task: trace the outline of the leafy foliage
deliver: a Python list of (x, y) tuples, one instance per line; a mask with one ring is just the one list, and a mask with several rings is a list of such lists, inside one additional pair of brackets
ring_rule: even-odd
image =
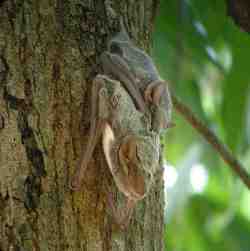
[[(237, 28), (226, 14), (225, 1), (171, 0), (161, 1), (160, 12), (158, 17), (154, 36), (153, 55), (162, 77), (170, 82), (170, 88), (182, 101), (190, 106), (196, 115), (206, 123), (230, 148), (233, 152), (247, 167), (250, 163), (250, 73), (249, 69), (250, 41), (250, 36)], [(247, 189), (223, 162), (218, 155), (197, 133), (194, 129), (175, 113), (174, 120), (176, 127), (166, 134), (165, 140), (166, 146), (165, 156), (168, 161), (167, 167), (172, 164), (178, 173), (178, 179), (173, 187), (168, 187), (166, 239), (167, 250), (183, 251), (187, 250), (250, 251), (250, 195)], [(204, 166), (208, 177), (208, 181), (204, 189), (199, 190), (199, 194), (193, 192), (192, 181), (192, 168), (198, 164)], [(198, 145), (198, 150), (196, 156), (191, 158), (190, 151), (194, 145)], [(180, 184), (179, 180), (183, 180), (189, 185), (189, 189), (183, 189), (184, 183)], [(168, 217), (168, 211), (170, 207), (175, 208), (174, 213)], [(167, 175), (166, 184), (170, 181)], [(199, 183), (199, 175), (195, 181)]]

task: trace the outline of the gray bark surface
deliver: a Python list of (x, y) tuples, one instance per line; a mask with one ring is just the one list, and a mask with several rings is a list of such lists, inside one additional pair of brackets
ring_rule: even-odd
[(109, 191), (119, 195), (107, 168), (100, 144), (96, 149), (85, 176), (82, 192), (71, 192), (68, 184), (87, 142), (89, 130), (91, 80), (100, 70), (98, 58), (105, 49), (108, 38), (118, 30), (119, 16), (123, 16), (127, 27), (135, 42), (144, 48), (149, 48), (152, 25), (157, 4), (155, 0), (131, 1), (64, 0), (7, 0), (0, 3), (0, 251), (14, 250), (26, 251), (33, 250), (50, 251), (61, 250), (82, 250), (86, 251), (113, 250), (164, 251), (163, 240), (164, 236), (163, 223), (163, 183), (161, 170), (157, 175), (155, 185), (148, 196), (138, 204), (128, 229), (123, 232), (118, 230), (112, 222), (106, 200), (106, 195)]

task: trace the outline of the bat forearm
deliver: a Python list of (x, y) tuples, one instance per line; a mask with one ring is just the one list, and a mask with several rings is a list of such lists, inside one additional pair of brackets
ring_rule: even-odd
[(71, 182), (70, 186), (72, 190), (79, 190), (80, 188), (83, 177), (94, 151), (96, 145), (97, 145), (98, 141), (102, 134), (104, 124), (104, 120), (100, 118), (98, 118), (98, 107), (97, 107), (99, 97), (98, 97), (100, 89), (101, 89), (102, 85), (101, 81), (99, 79), (95, 79), (93, 82), (91, 101), (91, 107), (90, 128), (90, 136), (88, 140), (87, 145), (85, 149), (82, 154), (79, 165), (77, 167)]

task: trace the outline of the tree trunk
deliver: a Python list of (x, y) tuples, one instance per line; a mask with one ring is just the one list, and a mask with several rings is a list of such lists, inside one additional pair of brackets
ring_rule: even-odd
[(108, 38), (119, 29), (119, 17), (123, 16), (125, 24), (135, 42), (144, 48), (148, 48), (157, 0), (130, 1), (66, 0), (9, 0), (1, 2), (0, 9), (0, 251), (13, 250), (27, 251), (32, 250), (83, 250), (87, 251), (106, 250), (130, 250), (159, 251), (164, 250), (163, 240), (164, 236), (163, 221), (163, 184), (161, 171), (157, 174), (155, 185), (148, 196), (138, 204), (127, 230), (121, 231), (113, 226), (106, 200), (106, 193), (111, 190), (118, 195), (117, 189), (107, 168), (101, 145), (99, 144), (90, 163), (85, 176), (81, 192), (71, 192), (68, 184), (87, 142), (90, 124), (90, 98), (91, 80), (101, 70), (98, 66), (100, 54), (105, 50)]

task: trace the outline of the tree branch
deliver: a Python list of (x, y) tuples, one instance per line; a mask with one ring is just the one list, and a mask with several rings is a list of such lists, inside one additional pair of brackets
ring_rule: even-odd
[(192, 126), (194, 128), (198, 131), (213, 148), (219, 153), (222, 158), (229, 166), (240, 178), (245, 185), (250, 189), (250, 177), (248, 173), (238, 160), (235, 158), (225, 144), (223, 144), (213, 132), (212, 130), (208, 128), (205, 124), (196, 117), (190, 109), (190, 108), (181, 102), (176, 96), (172, 94), (172, 99), (174, 107), (178, 113), (180, 113)]

